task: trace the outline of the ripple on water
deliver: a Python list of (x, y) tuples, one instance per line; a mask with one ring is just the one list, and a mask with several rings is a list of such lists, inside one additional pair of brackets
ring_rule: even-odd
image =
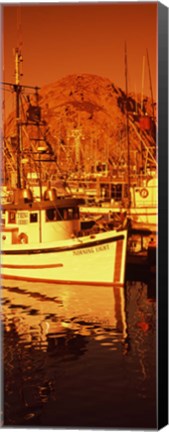
[(56, 426), (92, 427), (97, 426), (104, 427), (127, 427), (154, 428), (156, 416), (155, 396), (156, 378), (156, 303), (154, 299), (148, 297), (148, 288), (146, 284), (141, 282), (128, 283), (126, 288), (112, 289), (85, 287), (55, 287), (55, 292), (51, 291), (51, 286), (40, 287), (27, 286), (3, 287), (2, 305), (4, 373), (4, 417), (5, 425), (18, 426)]

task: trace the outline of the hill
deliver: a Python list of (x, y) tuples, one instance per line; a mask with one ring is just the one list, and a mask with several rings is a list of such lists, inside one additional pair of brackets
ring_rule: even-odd
[[(127, 166), (128, 160), (128, 145), (130, 149), (130, 164), (138, 169), (142, 168), (145, 162), (155, 165), (155, 138), (156, 134), (155, 113), (152, 115), (155, 108), (148, 97), (141, 101), (141, 95), (129, 94), (127, 98), (125, 93), (109, 80), (95, 75), (83, 74), (81, 75), (70, 75), (56, 82), (44, 87), (38, 92), (33, 93), (28, 97), (23, 91), (21, 110), (21, 120), (24, 124), (23, 129), (23, 157), (25, 150), (32, 149), (32, 154), (37, 148), (37, 143), (45, 142), (49, 153), (53, 153), (52, 158), (57, 159), (57, 166), (47, 163), (44, 169), (46, 176), (49, 171), (60, 170), (68, 175), (75, 171), (84, 172), (90, 172), (96, 169), (97, 164), (108, 164), (110, 168), (114, 166)], [(12, 113), (8, 120), (6, 128), (6, 144), (10, 152), (16, 152), (10, 143), (10, 137), (15, 135), (15, 120)], [(25, 168), (27, 172), (32, 169), (30, 159)], [(37, 106), (42, 110), (39, 114)], [(35, 117), (30, 117), (31, 111)]]

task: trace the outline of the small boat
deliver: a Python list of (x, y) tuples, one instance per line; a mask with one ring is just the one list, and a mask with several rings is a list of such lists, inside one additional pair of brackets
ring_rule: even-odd
[[(93, 233), (89, 235), (82, 235), (80, 223), (79, 200), (69, 195), (59, 195), (56, 189), (48, 185), (45, 191), (42, 187), (41, 175), (39, 175), (39, 185), (40, 195), (37, 199), (32, 190), (22, 177), (22, 163), (25, 158), (24, 145), (22, 141), (22, 125), (20, 107), (20, 99), (23, 87), (30, 88), (20, 84), (20, 74), (19, 67), (22, 55), (17, 49), (15, 62), (16, 68), (16, 81), (12, 88), (16, 94), (16, 150), (17, 174), (16, 185), (11, 194), (11, 202), (5, 202), (1, 209), (1, 278), (8, 279), (55, 283), (115, 285), (124, 285), (127, 243), (127, 229), (115, 229), (105, 232)], [(26, 124), (30, 123), (32, 127), (39, 127), (40, 119), (40, 109), (38, 103), (28, 109)], [(39, 155), (38, 164), (42, 165), (39, 157), (44, 151), (43, 147), (37, 147), (40, 141), (36, 138), (37, 148), (34, 154)], [(30, 116), (30, 108), (36, 116)], [(37, 101), (38, 101), (36, 86), (35, 91)], [(28, 148), (26, 148), (26, 158), (28, 155)]]

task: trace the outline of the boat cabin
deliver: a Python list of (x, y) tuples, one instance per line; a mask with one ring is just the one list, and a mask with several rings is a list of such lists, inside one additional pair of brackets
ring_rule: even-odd
[(25, 243), (31, 243), (48, 242), (70, 238), (71, 236), (76, 235), (80, 230), (79, 201), (78, 199), (66, 197), (58, 197), (54, 194), (50, 193), (45, 193), (43, 199), (40, 201), (34, 201), (31, 193), (25, 193), (25, 189), (16, 193), (12, 204), (5, 204), (1, 210), (1, 241), (6, 244)]
[(128, 184), (125, 182), (111, 182), (113, 181), (108, 182), (104, 181), (105, 182), (100, 182), (100, 195), (103, 199), (104, 197), (104, 201), (108, 201), (113, 200), (114, 202), (118, 202), (118, 203), (122, 201), (128, 197)]

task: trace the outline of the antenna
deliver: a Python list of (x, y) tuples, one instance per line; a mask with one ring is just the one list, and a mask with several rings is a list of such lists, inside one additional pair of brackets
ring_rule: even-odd
[(21, 6), (17, 6), (17, 11), (16, 9), (17, 15), (16, 19), (17, 21), (17, 26), (16, 24), (17, 30), (17, 45), (19, 48), (21, 50), (23, 46), (22, 35), (22, 29), (21, 12)]
[[(18, 85), (20, 80), (20, 79), (23, 75), (22, 67), (23, 59), (21, 54), (23, 45), (22, 37), (22, 33), (21, 16), (21, 6), (17, 6), (16, 12), (17, 14), (16, 21), (17, 19), (17, 45), (15, 46), (19, 47), (15, 50), (15, 82), (17, 85), (17, 73), (18, 75)], [(17, 57), (16, 55), (16, 50), (18, 53)], [(16, 63), (17, 61), (17, 65)]]
[(23, 60), (22, 56), (19, 49), (17, 48), (16, 47), (15, 54), (15, 84), (18, 85), (20, 84), (20, 79), (23, 75), (21, 71), (21, 69), (20, 65), (22, 64)]

